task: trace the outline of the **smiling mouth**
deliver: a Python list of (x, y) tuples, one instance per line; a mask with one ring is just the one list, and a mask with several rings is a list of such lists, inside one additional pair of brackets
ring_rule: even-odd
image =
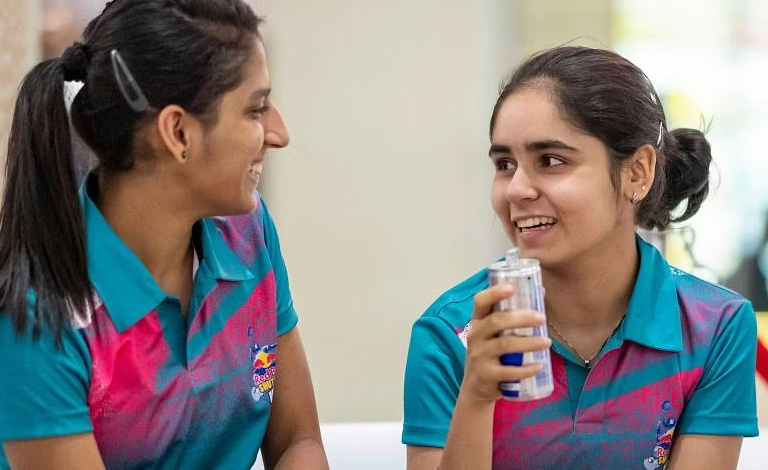
[(259, 162), (255, 162), (250, 166), (248, 171), (251, 177), (257, 178), (262, 174), (263, 161)]
[(531, 217), (519, 220), (514, 222), (513, 225), (521, 232), (540, 230), (543, 230), (547, 228), (552, 226), (557, 223), (557, 219), (550, 217)]

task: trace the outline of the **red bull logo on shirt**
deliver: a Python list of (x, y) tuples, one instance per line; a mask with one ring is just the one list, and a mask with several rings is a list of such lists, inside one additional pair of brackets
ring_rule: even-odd
[(276, 344), (268, 345), (261, 347), (257, 344), (251, 346), (251, 355), (253, 374), (253, 385), (251, 393), (254, 401), (265, 400), (271, 403), (274, 385), (274, 380), (276, 369)]
[[(668, 462), (677, 420), (675, 416), (663, 417), (656, 425), (657, 442), (653, 450), (653, 455), (644, 461), (644, 466), (646, 470), (653, 470), (665, 468)], [(665, 400), (662, 406), (662, 411), (667, 412), (671, 407), (671, 403)]]

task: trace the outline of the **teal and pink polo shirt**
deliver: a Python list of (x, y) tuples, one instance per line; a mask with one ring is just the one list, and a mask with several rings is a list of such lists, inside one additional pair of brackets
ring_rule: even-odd
[[(638, 238), (640, 270), (624, 321), (608, 341), (591, 370), (584, 367), (582, 361), (555, 340), (551, 351), (555, 388), (551, 397), (527, 402), (497, 401), (493, 426), (493, 469), (536, 469), (659, 469), (665, 467), (675, 435), (702, 434), (752, 436), (757, 434), (755, 379), (756, 321), (751, 304), (740, 295), (669, 266), (657, 250)], [(485, 269), (443, 294), (413, 325), (405, 377), (405, 390), (403, 444), (443, 448), (464, 372), (466, 345), (474, 294), (488, 287)]]
[[(249, 468), (256, 459), (269, 419), (273, 394), (281, 392), (274, 386), (278, 362), (277, 337), (291, 330), (297, 321), (274, 223), (261, 197), (257, 208), (250, 215), (201, 219), (193, 229), (198, 262), (188, 316), (184, 320), (179, 299), (162, 291), (141, 262), (112, 230), (91, 199), (96, 178), (89, 177), (79, 191), (85, 219), (89, 273), (98, 297), (90, 319), (65, 331), (61, 350), (54, 349), (51, 333), (44, 331), (39, 341), (32, 341), (30, 332), (17, 337), (8, 315), (0, 315), (0, 441), (48, 437), (93, 432), (107, 469), (177, 469)], [(0, 469), (10, 468), (0, 446)]]

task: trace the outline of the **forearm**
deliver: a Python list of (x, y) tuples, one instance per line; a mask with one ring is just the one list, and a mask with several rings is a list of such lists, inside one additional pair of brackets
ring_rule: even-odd
[(317, 439), (309, 438), (302, 438), (292, 442), (282, 455), (272, 470), (328, 470), (329, 468), (324, 450), (322, 445)]
[(439, 466), (439, 470), (482, 470), (491, 469), (492, 463), (493, 441), (493, 428), (494, 402), (471, 401), (460, 392), (457, 401), (448, 435)]
[(670, 460), (667, 466), (668, 470), (733, 470), (737, 469), (742, 442), (742, 436), (729, 436), (682, 434), (676, 437), (670, 454)]
[(75, 468), (85, 470), (105, 470), (93, 433), (84, 433), (57, 437), (52, 437), (5, 442), (2, 445), (11, 468), (22, 470), (67, 470)]
[(314, 394), (306, 358), (297, 327), (288, 333), (278, 338), (278, 350), (281, 354), (279, 366), (275, 381), (275, 394), (272, 406), (272, 412), (262, 446), (262, 454), (266, 468), (272, 470), (327, 470), (328, 466), (322, 443)]

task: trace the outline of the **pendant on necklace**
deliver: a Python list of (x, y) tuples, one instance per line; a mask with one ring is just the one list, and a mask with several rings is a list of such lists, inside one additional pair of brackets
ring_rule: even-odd
[(586, 369), (591, 369), (591, 364), (590, 360), (584, 360), (584, 365)]

